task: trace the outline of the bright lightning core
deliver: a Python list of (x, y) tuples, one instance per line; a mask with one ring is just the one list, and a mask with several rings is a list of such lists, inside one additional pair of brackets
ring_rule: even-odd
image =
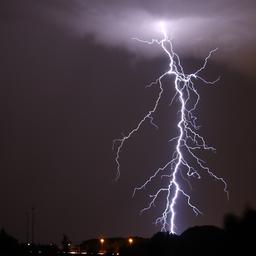
[[(177, 120), (178, 136), (169, 141), (175, 141), (176, 146), (171, 159), (163, 166), (156, 170), (154, 174), (149, 177), (141, 186), (134, 189), (133, 195), (144, 188), (157, 177), (168, 178), (168, 185), (159, 188), (155, 194), (149, 195), (151, 200), (148, 206), (144, 208), (141, 212), (147, 211), (153, 207), (155, 203), (160, 197), (160, 195), (165, 195), (165, 207), (160, 216), (156, 219), (155, 223), (161, 225), (161, 230), (176, 233), (175, 217), (177, 213), (175, 209), (177, 200), (183, 197), (196, 215), (201, 214), (201, 212), (196, 206), (188, 193), (185, 192), (182, 185), (178, 182), (178, 177), (181, 177), (190, 184), (188, 179), (193, 178), (201, 179), (201, 173), (205, 172), (213, 178), (223, 183), (224, 189), (228, 197), (227, 185), (224, 179), (215, 175), (205, 164), (205, 162), (196, 154), (200, 150), (210, 150), (214, 152), (215, 148), (207, 146), (205, 140), (198, 132), (199, 127), (197, 124), (197, 119), (194, 114), (200, 99), (200, 96), (196, 89), (194, 82), (200, 80), (207, 84), (214, 84), (218, 80), (211, 82), (207, 81), (200, 76), (200, 72), (204, 70), (210, 57), (217, 49), (210, 51), (201, 68), (191, 74), (185, 74), (179, 57), (173, 49), (172, 41), (168, 37), (164, 22), (160, 22), (159, 27), (163, 36), (161, 40), (154, 39), (147, 41), (136, 38), (133, 38), (139, 42), (151, 45), (155, 44), (159, 45), (169, 60), (169, 69), (148, 86), (158, 85), (160, 90), (157, 98), (153, 107), (128, 134), (119, 139), (114, 140), (114, 147), (116, 144), (116, 155), (115, 159), (117, 166), (117, 180), (120, 175), (120, 154), (125, 142), (133, 136), (141, 127), (144, 122), (149, 121), (154, 127), (158, 128), (154, 122), (153, 115), (156, 111), (164, 91), (162, 82), (163, 78), (168, 77), (174, 78), (174, 82), (170, 85), (175, 87), (175, 94), (171, 102), (172, 104), (176, 98), (179, 103), (179, 112), (178, 110), (179, 119)], [(186, 176), (183, 173), (185, 170)]]

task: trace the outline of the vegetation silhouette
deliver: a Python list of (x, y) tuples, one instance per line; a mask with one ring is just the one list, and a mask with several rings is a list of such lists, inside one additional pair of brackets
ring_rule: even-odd
[(180, 235), (174, 235), (167, 232), (159, 232), (155, 234), (149, 239), (136, 237), (124, 238), (115, 238), (91, 239), (83, 242), (79, 245), (73, 245), (66, 234), (62, 237), (62, 249), (53, 244), (47, 245), (20, 243), (3, 229), (0, 232), (0, 255), (7, 256), (51, 256), (75, 254), (80, 255), (87, 253), (87, 255), (109, 255), (132, 256), (154, 256), (187, 255), (188, 253), (191, 255), (220, 255), (225, 254), (229, 255), (241, 253), (243, 255), (255, 255), (256, 233), (256, 211), (248, 206), (244, 212), (241, 218), (233, 214), (227, 214), (224, 218), (223, 228), (211, 226), (196, 226), (188, 229)]

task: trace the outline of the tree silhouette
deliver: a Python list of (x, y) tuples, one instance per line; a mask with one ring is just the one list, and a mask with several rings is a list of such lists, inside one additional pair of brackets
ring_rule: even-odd
[(71, 241), (69, 239), (67, 235), (63, 234), (63, 238), (61, 244), (62, 242), (62, 249), (64, 253), (68, 253), (70, 249), (71, 245)]
[(19, 251), (19, 244), (17, 240), (8, 234), (6, 232), (4, 229), (1, 229), (0, 234), (0, 255), (18, 255)]

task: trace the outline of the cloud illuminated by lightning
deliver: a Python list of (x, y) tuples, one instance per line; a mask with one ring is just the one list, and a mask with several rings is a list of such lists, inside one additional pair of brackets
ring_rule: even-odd
[[(139, 42), (151, 45), (155, 44), (159, 45), (168, 58), (169, 62), (169, 69), (148, 86), (159, 85), (159, 91), (158, 96), (153, 107), (128, 134), (119, 139), (114, 140), (114, 147), (116, 144), (116, 155), (115, 159), (117, 166), (117, 173), (116, 180), (120, 175), (120, 154), (125, 142), (133, 136), (141, 127), (144, 122), (149, 121), (153, 126), (157, 128), (152, 115), (156, 112), (164, 90), (162, 82), (163, 78), (168, 77), (174, 78), (175, 96), (172, 98), (171, 105), (177, 97), (179, 104), (179, 120), (177, 121), (178, 135), (169, 141), (176, 141), (176, 146), (171, 159), (165, 165), (161, 167), (140, 186), (135, 188), (133, 195), (144, 188), (157, 177), (168, 179), (168, 185), (159, 188), (155, 194), (150, 195), (151, 200), (148, 206), (144, 208), (141, 212), (147, 211), (153, 206), (160, 195), (165, 195), (165, 207), (161, 215), (156, 219), (155, 223), (161, 225), (161, 230), (176, 233), (175, 217), (176, 213), (175, 208), (178, 198), (182, 195), (196, 215), (201, 214), (201, 212), (192, 201), (191, 196), (185, 192), (177, 177), (183, 178), (190, 186), (189, 178), (194, 178), (201, 179), (201, 172), (205, 172), (213, 178), (223, 183), (224, 189), (228, 197), (227, 184), (224, 179), (215, 175), (200, 157), (196, 153), (201, 150), (207, 150), (216, 151), (213, 147), (207, 146), (205, 140), (198, 132), (197, 119), (194, 114), (200, 99), (200, 96), (196, 89), (194, 82), (196, 80), (200, 80), (207, 84), (214, 84), (218, 79), (212, 82), (207, 81), (200, 76), (200, 72), (206, 68), (208, 61), (211, 56), (217, 49), (210, 51), (203, 64), (197, 71), (191, 74), (185, 74), (178, 55), (174, 52), (172, 42), (168, 37), (164, 22), (159, 22), (158, 26), (163, 36), (161, 40), (154, 39), (147, 41), (136, 38), (133, 38)], [(186, 176), (184, 176), (184, 169), (186, 172)]]

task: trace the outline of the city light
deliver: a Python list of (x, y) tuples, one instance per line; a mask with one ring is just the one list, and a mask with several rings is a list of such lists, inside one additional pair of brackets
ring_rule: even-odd
[(130, 245), (133, 243), (133, 239), (131, 238), (129, 238), (128, 241)]

